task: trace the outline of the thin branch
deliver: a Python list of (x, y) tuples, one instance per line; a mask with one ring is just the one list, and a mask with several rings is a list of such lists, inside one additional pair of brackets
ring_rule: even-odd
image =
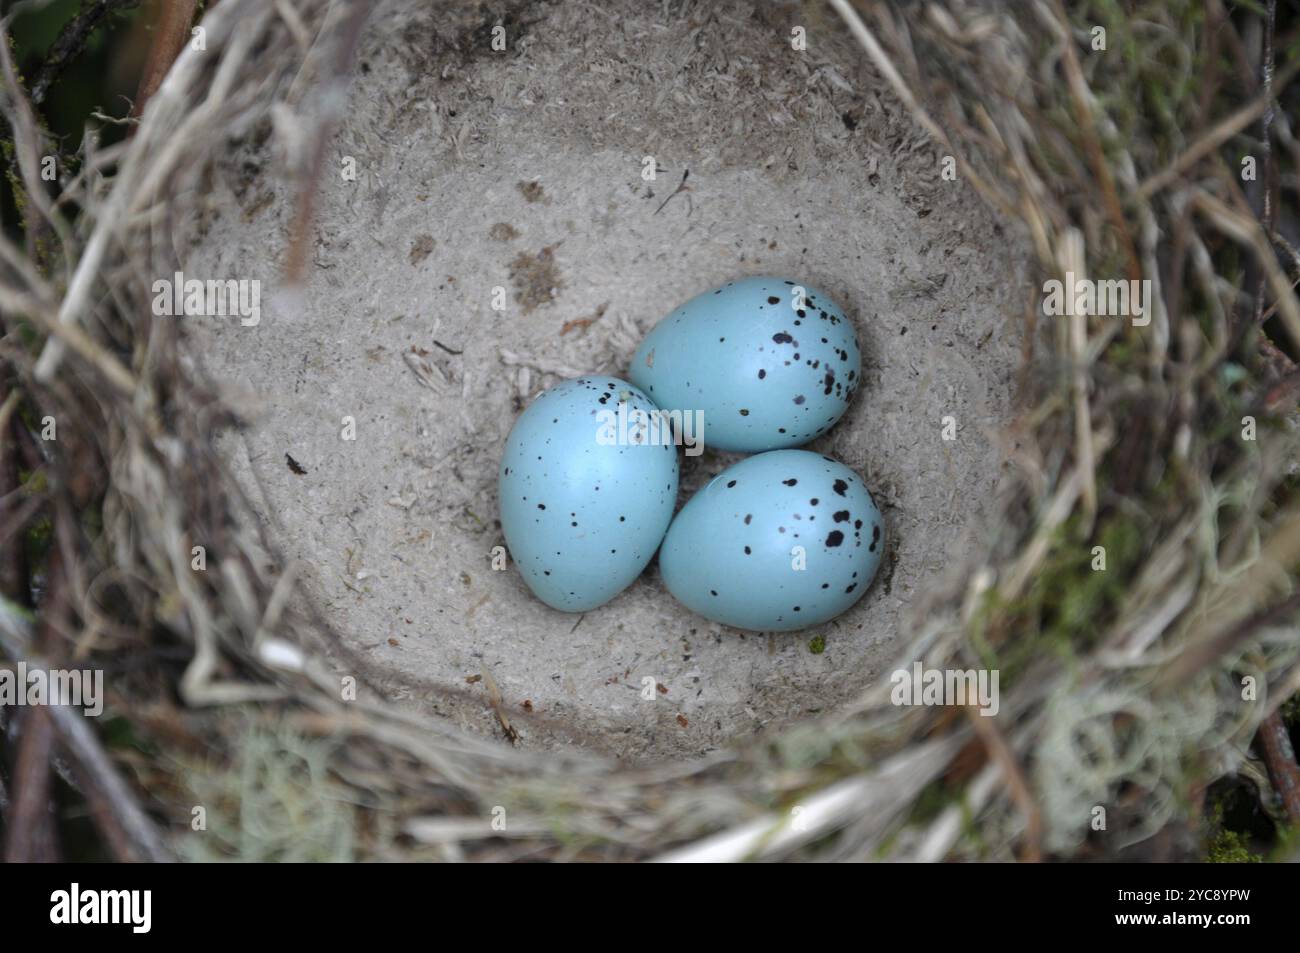
[[(1274, 62), (1274, 34), (1276, 14), (1276, 0), (1268, 0), (1264, 29), (1264, 46), (1261, 63), (1263, 96), (1267, 105), (1261, 120), (1260, 146), (1262, 154), (1259, 182), (1262, 194), (1261, 226), (1266, 236), (1273, 233), (1273, 204), (1272, 200), (1273, 176), (1272, 132), (1275, 113), (1273, 86)], [(1263, 323), (1265, 292), (1268, 276), (1262, 269), (1256, 281), (1254, 321), (1257, 326)]]
[(57, 856), (56, 830), (51, 821), (51, 759), (53, 755), (55, 735), (48, 709), (34, 705), (23, 712), (22, 731), (12, 785), (14, 789), (6, 826), (8, 836), (5, 844), (4, 859), (5, 863), (26, 863), (53, 860)]
[(1278, 711), (1274, 711), (1261, 724), (1257, 739), (1275, 789), (1280, 797), (1287, 815), (1292, 824), (1300, 823), (1300, 768), (1297, 764), (1295, 752), (1290, 739), (1289, 732)]
[[(155, 824), (144, 812), (133, 793), (104, 749), (83, 713), (67, 705), (51, 705), (36, 709), (57, 732), (67, 752), (79, 766), (86, 781), (95, 785), (104, 804), (111, 808), (117, 825), (129, 843), (135, 857), (143, 861), (158, 862), (170, 860), (172, 856)], [(0, 599), (0, 649), (13, 660), (25, 663), (29, 672), (46, 669), (44, 662), (27, 648), (31, 638), (30, 624), (22, 613), (7, 601)]]
[(1025, 818), (1024, 851), (1022, 859), (1026, 862), (1037, 863), (1042, 861), (1042, 813), (1019, 761), (996, 723), (997, 717), (984, 715), (978, 707), (967, 705), (964, 710), (991, 759), (998, 767), (1007, 785), (1012, 800)]
[(50, 48), (31, 85), (31, 97), (34, 104), (39, 105), (43, 102), (50, 88), (70, 62), (83, 53), (93, 35), (111, 14), (128, 10), (137, 7), (140, 0), (90, 0), (73, 19), (67, 22)]
[(140, 117), (148, 102), (157, 91), (188, 39), (198, 0), (162, 0), (155, 5), (157, 12), (153, 38), (148, 52), (131, 112), (131, 117)]

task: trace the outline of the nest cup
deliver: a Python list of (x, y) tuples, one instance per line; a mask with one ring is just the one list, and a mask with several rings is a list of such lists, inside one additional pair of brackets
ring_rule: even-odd
[[(934, 182), (935, 155), (917, 149), (915, 128), (866, 99), (879, 85), (850, 39), (827, 23), (812, 57), (797, 49), (779, 17), (725, 7), (700, 19), (627, 5), (617, 17), (591, 16), (578, 6), (528, 7), (506, 22), (504, 51), (431, 19), (418, 5), (394, 5), (370, 20), (357, 54), (361, 65), (329, 148), (355, 163), (357, 177), (321, 176), (311, 263), (292, 307), (270, 300), (256, 328), (232, 321), (189, 322), (208, 373), (243, 387), (256, 414), (238, 439), (220, 444), (246, 491), (273, 520), (280, 552), (304, 566), (304, 590), (324, 609), (357, 671), (386, 693), (419, 696), (431, 686), (467, 725), (489, 735), (502, 731), (481, 676), (493, 677), (514, 731), (529, 746), (575, 746), (633, 761), (696, 756), (851, 700), (885, 672), (910, 604), (967, 545), (962, 532), (992, 493), (1000, 457), (991, 437), (1007, 414), (1019, 334), (987, 287), (1017, 281), (998, 230), (973, 193), (950, 197)], [(769, 273), (825, 288), (850, 311), (865, 353), (864, 386), (844, 420), (808, 447), (849, 463), (887, 508), (890, 548), (875, 587), (845, 616), (806, 632), (768, 634), (727, 629), (694, 615), (670, 598), (653, 567), (612, 602), (580, 616), (554, 611), (533, 597), (504, 553), (496, 496), (498, 460), (518, 410), (556, 381), (599, 373), (623, 378), (644, 332), (688, 298), (743, 275)], [(206, 200), (211, 220), (184, 263), (187, 272), (228, 276), (261, 274), (287, 255), (295, 190), (275, 172), (272, 141), (217, 164)], [(685, 455), (681, 502), (740, 454)], [(658, 85), (648, 75), (673, 66), (675, 79)]]

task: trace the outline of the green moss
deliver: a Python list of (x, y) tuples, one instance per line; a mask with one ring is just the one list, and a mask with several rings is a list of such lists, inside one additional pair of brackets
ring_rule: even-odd
[(48, 476), (45, 469), (34, 471), (19, 471), (19, 482), (22, 493), (26, 495), (38, 495), (48, 492), (49, 488)]
[(1300, 726), (1300, 692), (1294, 695), (1280, 707), (1280, 716), (1285, 724), (1293, 730)]
[(129, 718), (121, 716), (112, 716), (100, 721), (101, 734), (107, 746), (113, 749), (133, 749), (153, 756), (159, 753), (160, 749), (154, 741), (140, 733), (133, 722)]
[(1058, 624), (1063, 630), (1062, 634), (1073, 642), (1095, 632), (1098, 614), (1117, 605), (1126, 592), (1142, 548), (1141, 534), (1136, 525), (1126, 516), (1118, 516), (1104, 524), (1096, 540), (1105, 552), (1105, 570), (1094, 569), (1093, 547), (1082, 545), (1074, 558), (1067, 560), (1073, 571), (1058, 591), (1054, 604), (1059, 606)]
[(826, 646), (825, 637), (820, 634), (813, 636), (809, 641), (808, 646), (810, 652), (815, 655), (823, 654)]
[(1214, 863), (1260, 863), (1288, 842), (1290, 832), (1276, 823), (1263, 809), (1255, 785), (1228, 777), (1212, 785), (1207, 793), (1203, 861)]
[(1251, 852), (1248, 848), (1245, 836), (1238, 832), (1229, 830), (1219, 830), (1207, 843), (1205, 861), (1211, 863), (1261, 863), (1263, 858)]
[(13, 202), (18, 214), (18, 230), (25, 232), (27, 227), (27, 217), (28, 197), (22, 182), (16, 156), (16, 151), (13, 139), (3, 138), (0, 142), (0, 157), (3, 161), (5, 179), (11, 192)]
[[(1127, 513), (1116, 513), (1102, 518), (1090, 539), (1082, 535), (1082, 517), (1077, 516), (1063, 524), (1053, 536), (1040, 568), (1024, 594), (1013, 600), (1006, 600), (995, 590), (990, 591), (973, 619), (971, 641), (985, 667), (1000, 669), (1004, 689), (1033, 662), (1049, 655), (1068, 660), (1090, 647), (1107, 620), (1117, 611), (1139, 567), (1144, 549), (1143, 531)], [(1093, 569), (1097, 545), (1105, 549), (1105, 569)], [(996, 631), (1015, 631), (1015, 638), (996, 644), (991, 636)]]
[(44, 517), (30, 524), (24, 536), (24, 544), (27, 558), (30, 565), (35, 566), (43, 566), (45, 558), (50, 548), (53, 535), (53, 525), (50, 517)]

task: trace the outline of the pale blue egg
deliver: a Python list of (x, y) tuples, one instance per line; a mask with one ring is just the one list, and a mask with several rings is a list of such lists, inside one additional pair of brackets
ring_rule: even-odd
[(630, 379), (664, 410), (702, 415), (704, 446), (727, 451), (754, 452), (799, 446), (826, 432), (845, 412), (861, 379), (860, 353), (853, 324), (828, 295), (802, 282), (776, 277), (759, 276), (740, 279), (695, 297), (662, 320), (645, 338), (632, 359)]
[(678, 459), (670, 428), (657, 426), (658, 409), (640, 389), (615, 377), (592, 376), (560, 383), (544, 392), (521, 414), (508, 436), (499, 469), (500, 520), (509, 551), (530, 589), (547, 605), (569, 612), (587, 611), (608, 601), (633, 582), (655, 554), (672, 517), (678, 485)]
[(822, 624), (845, 612), (864, 595), (879, 567), (885, 543), (883, 519), (869, 491), (852, 469), (831, 458), (803, 450), (781, 450), (754, 455), (726, 469), (693, 496), (673, 521), (660, 551), (659, 564), (664, 584), (681, 603), (706, 618), (738, 628), (760, 631), (786, 631)]

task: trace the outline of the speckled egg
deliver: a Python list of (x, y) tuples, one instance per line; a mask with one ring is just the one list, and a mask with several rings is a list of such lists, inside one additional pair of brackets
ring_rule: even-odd
[(883, 519), (862, 480), (847, 466), (829, 457), (802, 450), (781, 450), (754, 455), (726, 469), (693, 496), (673, 521), (659, 553), (659, 567), (667, 588), (684, 605), (708, 619), (739, 628), (760, 631), (796, 630), (823, 623), (845, 612), (862, 597), (877, 571), (885, 545)]
[(633, 357), (630, 379), (666, 411), (702, 412), (703, 444), (720, 450), (754, 452), (799, 446), (826, 432), (843, 415), (860, 381), (860, 353), (853, 324), (826, 294), (802, 282), (774, 277), (759, 276), (740, 279), (695, 297), (662, 320), (646, 337)]
[(522, 412), (508, 436), (499, 471), (500, 520), (509, 551), (532, 592), (550, 606), (567, 612), (587, 611), (608, 601), (634, 581), (655, 554), (672, 517), (678, 485), (678, 459), (669, 428), (656, 426), (658, 409), (640, 389), (617, 378), (592, 376), (560, 383), (542, 394)]

